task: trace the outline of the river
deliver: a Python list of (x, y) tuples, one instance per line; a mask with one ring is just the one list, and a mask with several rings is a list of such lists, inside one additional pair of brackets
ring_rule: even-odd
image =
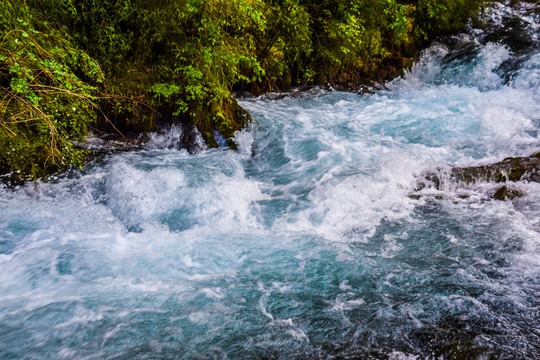
[(448, 183), (440, 188), (414, 189), (421, 173), (457, 166), (481, 165), (540, 151), (540, 66), (538, 5), (520, 2), (512, 8), (499, 4), (487, 12), (490, 28), (452, 37), (427, 49), (410, 72), (368, 95), (317, 90), (273, 100), (271, 96), (239, 100), (256, 121), (236, 136), (238, 151), (218, 147), (193, 154), (174, 148), (179, 129), (153, 135), (143, 149), (110, 154), (93, 161), (83, 171), (15, 189), (0, 187), (0, 359), (507, 359), (540, 359), (540, 184), (521, 182), (514, 184), (526, 195), (508, 202), (491, 199), (498, 184), (484, 182), (468, 185)]

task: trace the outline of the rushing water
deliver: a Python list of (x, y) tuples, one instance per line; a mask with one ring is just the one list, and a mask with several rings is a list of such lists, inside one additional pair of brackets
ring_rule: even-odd
[(537, 48), (538, 15), (529, 3), (513, 9), (500, 5), (489, 14), (491, 26), (503, 28), (509, 17), (519, 24), (520, 48), (513, 48), (512, 34), (506, 32), (502, 41), (491, 41), (489, 33), (477, 31), (448, 40), (427, 50), (411, 72), (376, 93), (367, 95), (323, 91), (280, 100), (248, 99), (240, 101), (256, 118), (254, 126), (236, 135), (239, 151), (208, 149), (194, 155), (170, 147), (178, 137), (178, 129), (153, 137), (143, 150), (108, 155), (74, 176), (15, 189), (0, 188), (0, 359), (264, 359), (346, 358), (435, 359), (540, 359), (540, 184), (517, 183), (526, 196), (507, 202), (491, 200), (496, 184), (480, 183), (466, 187), (451, 184), (440, 190), (426, 188), (411, 198), (419, 174), (451, 164), (474, 165), (499, 161), (508, 156), (529, 155), (540, 150), (540, 53)]

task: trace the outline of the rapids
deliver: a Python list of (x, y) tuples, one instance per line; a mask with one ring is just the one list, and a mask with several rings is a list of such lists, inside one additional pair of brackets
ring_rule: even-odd
[[(237, 152), (225, 148), (207, 149), (193, 155), (175, 148), (180, 129), (174, 128), (166, 134), (154, 134), (141, 150), (108, 154), (72, 175), (13, 189), (0, 187), (0, 359), (331, 359), (539, 359), (540, 351), (540, 184), (522, 182), (515, 184), (526, 196), (506, 202), (491, 199), (496, 184), (488, 183), (422, 190), (419, 197), (411, 197), (419, 173), (440, 167), (485, 164), (540, 151), (540, 89), (539, 12), (536, 4), (520, 3), (513, 7), (499, 4), (487, 12), (488, 28), (453, 37), (428, 48), (410, 72), (369, 95), (317, 90), (279, 100), (263, 97), (239, 101), (256, 119), (252, 127), (236, 134)], [(516, 33), (507, 30), (508, 23), (517, 24)]]

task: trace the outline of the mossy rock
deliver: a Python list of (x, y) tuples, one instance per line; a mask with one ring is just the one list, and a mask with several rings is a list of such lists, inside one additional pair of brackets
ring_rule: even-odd
[(250, 113), (239, 105), (237, 99), (231, 99), (230, 103), (226, 105), (225, 109), (226, 111), (218, 116), (216, 116), (208, 123), (201, 124), (199, 129), (207, 146), (212, 147), (217, 147), (218, 144), (213, 134), (216, 130), (220, 135), (224, 137), (229, 147), (233, 148), (237, 147), (232, 139), (234, 137), (234, 133), (241, 130), (250, 124), (253, 120)]
[(525, 195), (522, 191), (513, 187), (507, 186), (506, 185), (497, 189), (495, 193), (492, 195), (493, 199), (500, 200), (500, 201), (511, 200), (521, 197)]
[(540, 157), (515, 157), (513, 158), (507, 158), (500, 162), (488, 165), (462, 168), (454, 168), (451, 172), (451, 178), (464, 182), (468, 184), (480, 181), (484, 181), (505, 182), (510, 181), (514, 182), (522, 180), (540, 182)]
[(536, 154), (530, 157), (519, 157), (507, 158), (500, 162), (493, 164), (469, 167), (455, 167), (445, 171), (440, 169), (435, 172), (425, 173), (418, 182), (416, 190), (420, 190), (426, 187), (432, 187), (438, 189), (442, 187), (443, 179), (447, 179), (453, 183), (468, 185), (480, 182), (495, 182), (499, 183), (523, 181), (540, 182), (540, 154)]

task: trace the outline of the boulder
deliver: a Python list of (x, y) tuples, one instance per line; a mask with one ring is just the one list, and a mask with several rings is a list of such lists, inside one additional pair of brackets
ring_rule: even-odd
[(425, 188), (433, 188), (439, 190), (452, 187), (465, 187), (480, 182), (487, 182), (504, 183), (506, 184), (498, 188), (492, 196), (493, 199), (500, 200), (511, 200), (524, 195), (522, 191), (511, 185), (512, 182), (523, 181), (536, 182), (540, 182), (540, 152), (527, 157), (515, 157), (507, 158), (497, 163), (479, 166), (465, 167), (440, 168), (435, 171), (424, 173), (417, 182), (415, 191), (419, 191)]

